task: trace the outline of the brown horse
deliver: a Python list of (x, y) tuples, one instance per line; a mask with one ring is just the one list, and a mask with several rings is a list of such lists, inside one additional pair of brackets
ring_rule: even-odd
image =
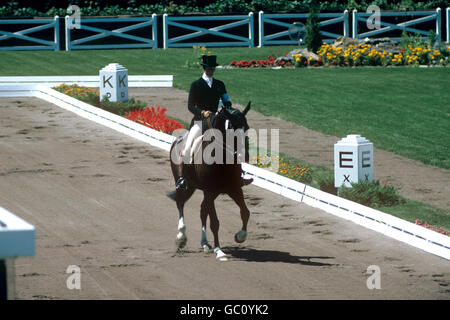
[[(186, 183), (184, 187), (177, 188), (175, 192), (175, 199), (179, 213), (178, 233), (176, 240), (176, 244), (179, 249), (183, 248), (187, 241), (183, 208), (196, 189), (202, 190), (204, 194), (203, 201), (201, 205), (200, 214), (202, 229), (201, 245), (206, 252), (212, 249), (207, 240), (206, 233), (207, 218), (210, 217), (210, 227), (214, 237), (214, 251), (218, 260), (227, 260), (226, 254), (220, 249), (219, 238), (219, 222), (215, 208), (214, 203), (219, 194), (228, 194), (239, 207), (242, 221), (242, 229), (235, 236), (235, 242), (242, 243), (247, 239), (247, 225), (250, 213), (245, 203), (241, 183), (241, 165), (239, 159), (248, 161), (248, 139), (244, 134), (248, 129), (246, 115), (250, 108), (250, 101), (243, 112), (231, 107), (226, 107), (211, 116), (206, 123), (210, 130), (206, 130), (201, 146), (194, 158), (196, 159), (200, 152), (210, 149), (215, 161), (203, 159), (200, 163), (183, 163), (179, 150), (183, 149), (186, 135), (180, 137), (172, 144), (170, 152), (171, 156), (171, 166), (174, 179), (176, 184), (180, 176), (184, 177)], [(208, 132), (213, 132), (208, 142)], [(230, 132), (239, 133), (235, 135), (229, 135)], [(245, 151), (241, 146), (244, 145)]]

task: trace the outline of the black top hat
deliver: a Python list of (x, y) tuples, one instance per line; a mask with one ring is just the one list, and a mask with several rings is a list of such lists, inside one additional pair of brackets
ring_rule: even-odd
[(218, 66), (218, 65), (216, 62), (216, 60), (217, 56), (213, 55), (202, 55), (202, 60), (201, 65), (206, 68), (206, 67), (210, 67), (210, 68)]

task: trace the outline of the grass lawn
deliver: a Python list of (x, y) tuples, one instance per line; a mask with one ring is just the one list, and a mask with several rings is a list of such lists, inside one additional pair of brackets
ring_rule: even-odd
[[(411, 67), (389, 68), (369, 68), (284, 69), (280, 70), (262, 69), (248, 69), (218, 70), (215, 76), (225, 82), (232, 101), (245, 104), (251, 99), (253, 108), (267, 115), (274, 115), (311, 129), (340, 137), (350, 134), (360, 134), (373, 142), (376, 147), (431, 165), (450, 169), (450, 68), (415, 68)], [(0, 53), (0, 75), (95, 75), (105, 65), (114, 62), (124, 65), (132, 75), (143, 74), (174, 74), (174, 87), (188, 91), (191, 82), (202, 74), (200, 69), (186, 68), (186, 61), (196, 61), (196, 51), (188, 49), (149, 50), (144, 49), (126, 50), (89, 50), (66, 52), (52, 52), (32, 51)], [(280, 55), (291, 50), (292, 46), (258, 48), (211, 48), (212, 54), (218, 54), (218, 63), (227, 64), (232, 60), (266, 59), (268, 55)]]
[[(350, 134), (361, 134), (373, 142), (376, 147), (435, 166), (450, 169), (450, 73), (448, 68), (367, 68), (279, 69), (225, 69), (216, 71), (216, 77), (224, 81), (232, 101), (244, 105), (251, 99), (253, 108), (267, 115), (275, 115), (314, 130), (341, 137)], [(0, 76), (43, 75), (95, 75), (105, 65), (114, 62), (124, 65), (131, 75), (174, 74), (174, 87), (188, 91), (191, 82), (202, 74), (200, 69), (186, 68), (186, 61), (195, 62), (198, 56), (193, 49), (137, 50), (92, 50), (65, 52), (24, 51), (20, 52), (0, 52)], [(450, 230), (450, 212), (406, 199), (406, 204), (379, 208), (383, 211), (413, 222), (418, 219)], [(268, 55), (280, 55), (291, 50), (291, 46), (260, 48), (228, 48), (212, 49), (212, 54), (217, 54), (219, 63), (227, 64), (232, 60), (266, 59)], [(333, 175), (332, 170), (310, 164), (316, 177)], [(289, 159), (294, 163), (299, 160)]]

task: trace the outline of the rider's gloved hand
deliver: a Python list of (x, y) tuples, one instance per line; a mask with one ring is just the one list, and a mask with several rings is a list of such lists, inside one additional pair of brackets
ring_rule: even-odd
[(206, 110), (202, 111), (202, 115), (204, 118), (208, 118), (211, 114), (213, 112), (209, 111), (204, 111)]

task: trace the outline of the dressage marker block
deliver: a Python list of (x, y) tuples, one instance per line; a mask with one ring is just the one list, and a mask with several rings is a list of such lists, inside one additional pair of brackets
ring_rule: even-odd
[(99, 86), (100, 90), (100, 100), (106, 97), (110, 101), (115, 102), (120, 101), (124, 102), (128, 101), (128, 70), (122, 66), (116, 63), (111, 63), (100, 70), (99, 74), (100, 80)]
[(357, 183), (361, 181), (365, 182), (372, 181), (374, 176), (373, 171), (373, 144), (365, 138), (358, 135), (349, 135), (337, 142), (334, 146), (334, 165), (335, 187), (339, 189), (343, 185), (347, 187), (351, 187), (351, 183)]
[[(320, 209), (344, 219), (348, 220), (425, 251), (450, 260), (450, 238), (438, 233), (382, 212), (330, 194), (247, 163), (242, 163), (242, 169), (254, 178), (253, 184), (298, 202), (302, 202), (306, 204)], [(32, 96), (40, 98), (98, 123), (167, 151), (170, 151), (171, 145), (176, 138), (172, 136), (152, 129), (87, 104), (42, 85), (18, 85), (11, 84), (7, 86), (0, 86), (0, 97), (11, 97)]]

